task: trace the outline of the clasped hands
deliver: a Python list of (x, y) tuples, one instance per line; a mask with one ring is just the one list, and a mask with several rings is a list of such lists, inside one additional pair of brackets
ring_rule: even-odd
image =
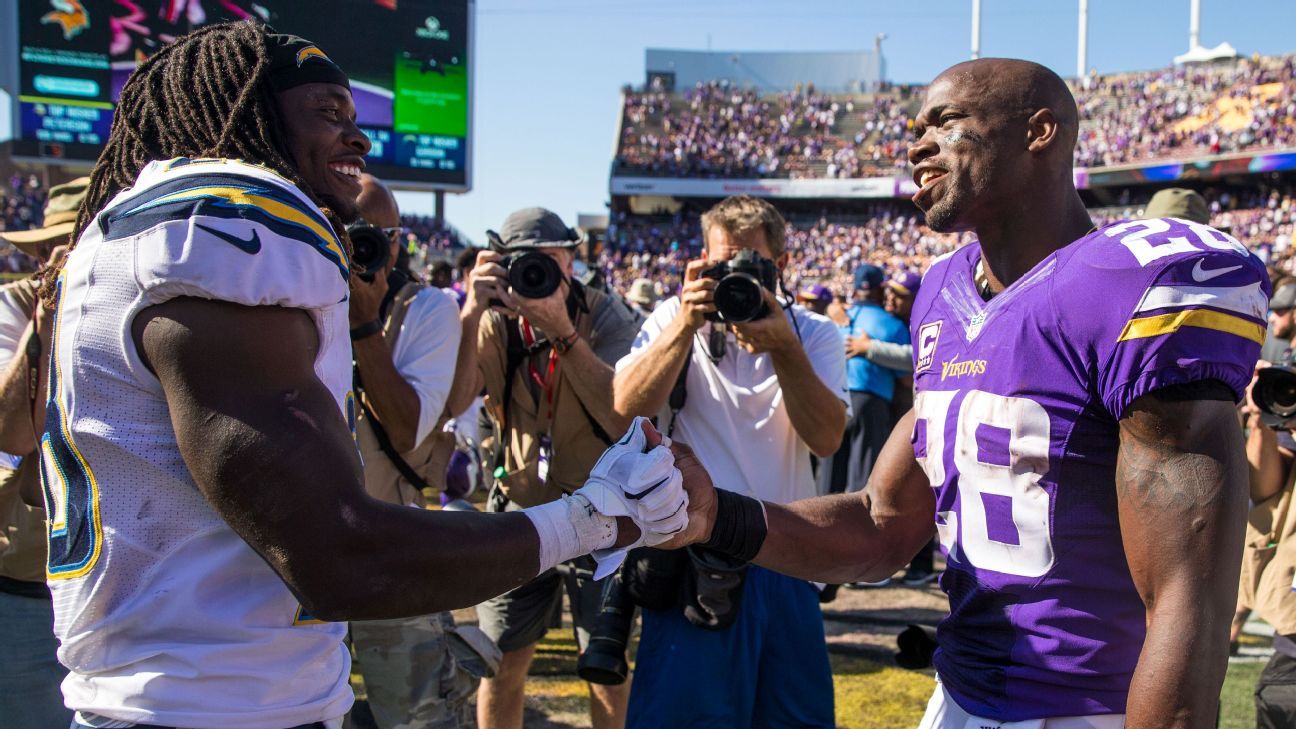
[(598, 579), (616, 570), (629, 550), (642, 546), (673, 549), (704, 540), (709, 536), (716, 509), (716, 495), (709, 476), (688, 446), (671, 440), (659, 434), (647, 418), (637, 417), (623, 437), (606, 451), (593, 468), (585, 485), (575, 493), (584, 496), (595, 510), (606, 516), (618, 517), (618, 546), (593, 552), (599, 566), (594, 576)]

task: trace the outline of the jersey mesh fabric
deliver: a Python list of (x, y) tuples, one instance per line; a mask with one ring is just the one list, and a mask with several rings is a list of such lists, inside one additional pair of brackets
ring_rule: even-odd
[[(65, 417), (67, 438), (86, 465), (48, 454), (43, 460), (47, 502), (67, 515), (69, 547), (56, 548), (52, 531), (50, 569), (60, 660), (72, 670), (62, 687), (70, 708), (107, 718), (172, 726), (284, 727), (337, 718), (350, 706), (349, 658), (342, 644), (346, 626), (309, 620), (284, 584), (260, 557), (224, 523), (203, 497), (181, 458), (162, 388), (141, 362), (132, 342), (131, 323), (139, 310), (180, 295), (305, 309), (319, 325), (320, 351), (315, 372), (337, 398), (340, 417), (349, 401), (350, 354), (346, 336), (346, 281), (323, 248), (289, 236), (260, 210), (225, 218), (226, 208), (205, 216), (203, 205), (224, 204), (195, 194), (191, 207), (155, 208), (158, 188), (173, 196), (191, 189), (258, 188), (304, 210), (310, 201), (274, 173), (232, 160), (150, 164), (134, 187), (111, 202), (106, 211), (150, 210), (157, 220), (123, 234), (110, 214), (89, 228), (70, 257), (60, 283), (51, 412)], [(248, 238), (253, 231), (261, 249), (250, 253), (231, 244), (225, 237)], [(91, 475), (89, 494), (77, 490), (81, 471)], [(67, 555), (92, 555), (81, 564), (63, 564)]]
[(951, 613), (939, 628), (935, 665), (951, 696), (968, 713), (1001, 721), (1124, 713), (1129, 684), (1145, 634), (1145, 613), (1124, 556), (1114, 478), (1121, 416), (1132, 401), (1157, 389), (1193, 381), (1218, 380), (1239, 398), (1248, 382), (1263, 336), (1269, 286), (1263, 265), (1234, 240), (1213, 229), (1169, 218), (1112, 225), (1062, 248), (986, 303), (977, 293), (972, 274), (981, 252), (974, 242), (932, 266), (916, 299), (912, 327), (916, 364), (914, 450), (936, 490), (938, 532), (949, 566), (940, 584), (950, 597)]

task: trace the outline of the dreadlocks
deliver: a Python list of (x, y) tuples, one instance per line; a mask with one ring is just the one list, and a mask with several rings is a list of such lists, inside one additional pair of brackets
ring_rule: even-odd
[[(69, 253), (86, 228), (114, 195), (132, 186), (148, 162), (179, 157), (228, 157), (266, 166), (294, 183), (322, 209), (350, 256), (350, 242), (340, 218), (322, 204), (317, 195), (297, 171), (288, 150), (278, 109), (265, 78), (270, 64), (265, 28), (254, 20), (210, 25), (181, 37), (142, 62), (131, 75), (121, 93), (109, 138), (94, 167), (69, 245)], [(62, 260), (44, 272), (40, 297), (51, 306)]]

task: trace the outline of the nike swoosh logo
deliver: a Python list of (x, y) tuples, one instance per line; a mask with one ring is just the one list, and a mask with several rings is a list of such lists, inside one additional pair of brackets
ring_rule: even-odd
[(1195, 281), (1199, 283), (1207, 281), (1243, 267), (1240, 265), (1210, 270), (1202, 270), (1202, 260), (1198, 260), (1192, 270), (1192, 276)]
[(258, 231), (253, 228), (251, 238), (245, 239), (227, 232), (216, 229), (200, 224), (195, 224), (195, 227), (199, 228), (233, 245), (248, 254), (255, 254), (259, 252), (261, 248), (261, 244)]

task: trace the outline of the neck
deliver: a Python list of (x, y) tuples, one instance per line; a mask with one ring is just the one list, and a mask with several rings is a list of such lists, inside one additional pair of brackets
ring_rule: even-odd
[[(997, 293), (1020, 278), (1051, 254), (1087, 234), (1094, 226), (1077, 192), (1072, 187), (1059, 205), (1046, 205), (1023, 203), (1010, 213), (988, 223), (976, 226), (975, 233), (980, 244), (985, 276), (993, 293)], [(1041, 210), (1056, 210), (1057, 214), (1050, 212), (1042, 215)]]

